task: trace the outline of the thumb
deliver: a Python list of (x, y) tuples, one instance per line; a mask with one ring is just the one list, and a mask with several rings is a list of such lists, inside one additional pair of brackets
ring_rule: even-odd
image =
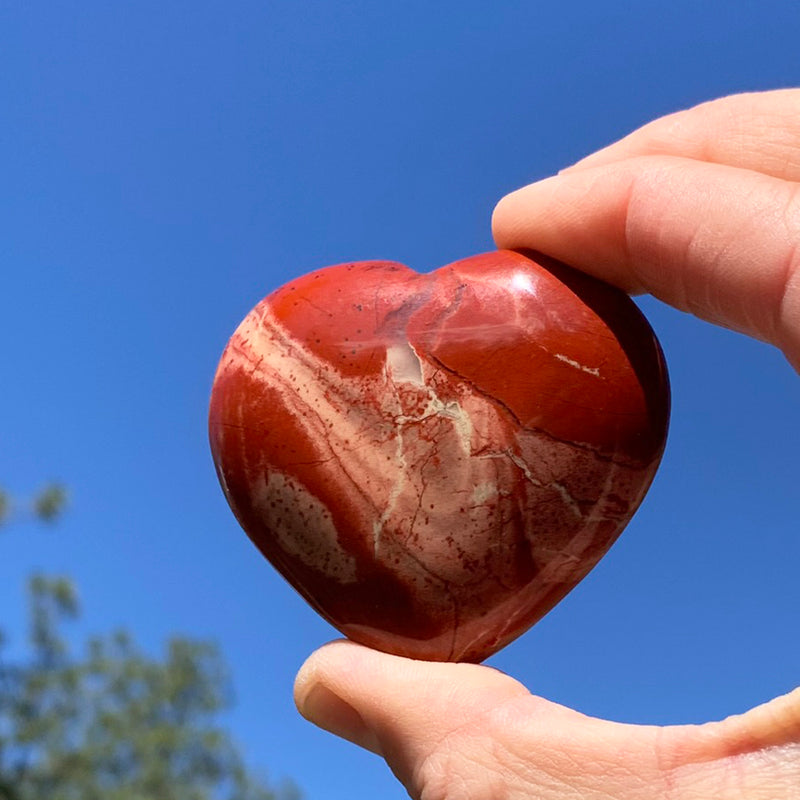
[(506, 702), (530, 694), (521, 683), (492, 668), (467, 663), (433, 663), (408, 659), (376, 651), (348, 641), (335, 641), (315, 652), (302, 667), (295, 682), (295, 701), (301, 714), (320, 727), (383, 756), (400, 780), (407, 785), (422, 764), (454, 731), (467, 727)]
[(735, 717), (714, 723), (661, 728), (618, 723), (592, 718), (530, 694), (521, 684), (494, 669), (474, 664), (421, 662), (381, 653), (344, 640), (321, 647), (302, 667), (295, 683), (295, 699), (300, 712), (315, 724), (381, 755), (412, 797), (612, 797), (633, 800), (665, 796), (685, 798), (794, 798), (800, 781), (800, 690)]

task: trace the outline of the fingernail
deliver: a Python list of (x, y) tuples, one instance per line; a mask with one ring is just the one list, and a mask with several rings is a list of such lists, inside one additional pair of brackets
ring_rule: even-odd
[(323, 684), (317, 682), (304, 695), (303, 699), (298, 704), (298, 710), (306, 719), (325, 730), (380, 755), (381, 751), (378, 741), (373, 732), (365, 723), (360, 714), (350, 705)]

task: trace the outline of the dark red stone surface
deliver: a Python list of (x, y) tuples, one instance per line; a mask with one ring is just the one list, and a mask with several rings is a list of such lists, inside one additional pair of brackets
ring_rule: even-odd
[(234, 513), (256, 546), (315, 609), (348, 637), (378, 649), (422, 659), (481, 661), (525, 631), (570, 591), (604, 555), (639, 505), (652, 480), (663, 450), (670, 410), (666, 369), (655, 335), (632, 301), (622, 292), (537, 255), (500, 250), (466, 259), (424, 275), (392, 262), (362, 262), (329, 267), (297, 279), (271, 294), (250, 313), (229, 341), (216, 374), (210, 408), (210, 442), (220, 481)]

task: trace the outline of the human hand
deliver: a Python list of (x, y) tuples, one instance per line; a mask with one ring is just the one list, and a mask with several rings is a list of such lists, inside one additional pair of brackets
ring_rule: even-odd
[[(497, 246), (540, 250), (632, 292), (648, 292), (681, 309), (777, 345), (800, 370), (800, 90), (729, 97), (655, 122), (554, 177), (517, 191), (499, 202), (493, 222)], [(383, 756), (414, 799), (425, 800), (550, 800), (572, 798), (607, 800), (707, 799), (788, 800), (800, 797), (800, 689), (739, 716), (701, 726), (634, 726), (595, 719), (537, 697), (511, 678), (486, 666), (412, 661), (341, 641), (322, 647), (303, 665), (294, 688), (300, 712), (316, 724)]]
[(523, 188), (503, 198), (494, 211), (493, 230), (498, 248), (534, 248), (633, 293), (648, 292), (669, 304), (711, 322), (745, 333), (780, 347), (792, 365), (800, 372), (800, 89), (732, 96), (662, 118), (554, 176)]

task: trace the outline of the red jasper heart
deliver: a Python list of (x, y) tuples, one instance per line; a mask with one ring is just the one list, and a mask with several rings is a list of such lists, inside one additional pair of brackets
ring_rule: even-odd
[(266, 297), (244, 320), (225, 349), (215, 378), (210, 409), (210, 442), (221, 484), (234, 513), (256, 546), (322, 616), (353, 640), (397, 654), (431, 660), (481, 661), (521, 634), (569, 592), (604, 555), (638, 507), (653, 478), (664, 447), (669, 413), (668, 381), (660, 347), (646, 320), (625, 293), (538, 255), (501, 250), (469, 258), (424, 275), (392, 262), (362, 262), (329, 267), (299, 278)]

